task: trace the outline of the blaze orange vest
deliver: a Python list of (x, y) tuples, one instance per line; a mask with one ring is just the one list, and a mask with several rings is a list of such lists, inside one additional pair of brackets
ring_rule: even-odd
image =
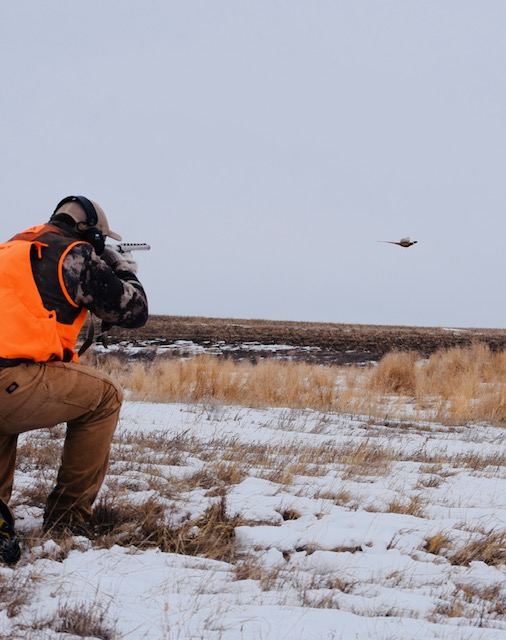
[(40, 261), (50, 244), (37, 240), (37, 238), (49, 239), (56, 236), (47, 225), (40, 225), (24, 232), (10, 241), (0, 245), (0, 358), (11, 359), (25, 359), (41, 362), (57, 360), (78, 362), (78, 355), (74, 351), (77, 339), (86, 317), (87, 311), (72, 300), (63, 282), (62, 267), (65, 257), (74, 246), (83, 243), (69, 238), (64, 239), (58, 262), (58, 280), (66, 301), (74, 310), (75, 317), (70, 324), (60, 322), (55, 311), (44, 307), (43, 301), (33, 275), (31, 259)]

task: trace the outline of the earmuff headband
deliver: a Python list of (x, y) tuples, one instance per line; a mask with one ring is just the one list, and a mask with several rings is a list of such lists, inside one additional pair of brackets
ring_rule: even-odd
[(87, 198), (83, 196), (68, 196), (58, 203), (54, 212), (55, 213), (62, 206), (67, 203), (73, 202), (77, 202), (81, 205), (85, 212), (87, 220), (86, 221), (87, 226), (93, 227), (97, 225), (98, 221), (98, 217), (94, 206), (92, 202)]

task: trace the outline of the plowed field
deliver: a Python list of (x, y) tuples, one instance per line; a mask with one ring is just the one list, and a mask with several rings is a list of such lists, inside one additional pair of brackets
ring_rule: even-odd
[(474, 342), (483, 342), (496, 351), (506, 348), (506, 329), (468, 329), (433, 327), (386, 326), (256, 320), (248, 320), (152, 315), (144, 328), (133, 330), (114, 328), (108, 334), (109, 344), (123, 344), (137, 348), (138, 354), (142, 356), (143, 346), (160, 349), (165, 357), (192, 351), (196, 346), (201, 351), (216, 353), (229, 357), (254, 361), (269, 357), (340, 364), (376, 361), (391, 350), (413, 350), (426, 357), (438, 349), (469, 346)]

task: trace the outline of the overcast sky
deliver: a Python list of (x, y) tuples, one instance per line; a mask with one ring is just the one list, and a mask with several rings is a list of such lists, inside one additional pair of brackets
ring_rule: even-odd
[[(506, 185), (506, 4), (503, 0), (105, 0), (22, 0), (0, 0), (0, 153), (2, 240), (27, 227), (47, 220), (61, 197), (80, 193), (101, 203), (112, 226), (128, 240), (150, 242), (151, 253), (138, 253), (139, 275), (148, 292), (151, 313), (372, 324), (477, 327), (506, 327), (505, 253)], [(419, 241), (409, 249), (377, 242), (406, 236)]]

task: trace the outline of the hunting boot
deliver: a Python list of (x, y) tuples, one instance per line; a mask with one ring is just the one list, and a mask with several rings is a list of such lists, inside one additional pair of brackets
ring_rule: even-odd
[(0, 561), (11, 566), (19, 561), (21, 552), (18, 539), (13, 527), (13, 518), (7, 506), (0, 500)]

